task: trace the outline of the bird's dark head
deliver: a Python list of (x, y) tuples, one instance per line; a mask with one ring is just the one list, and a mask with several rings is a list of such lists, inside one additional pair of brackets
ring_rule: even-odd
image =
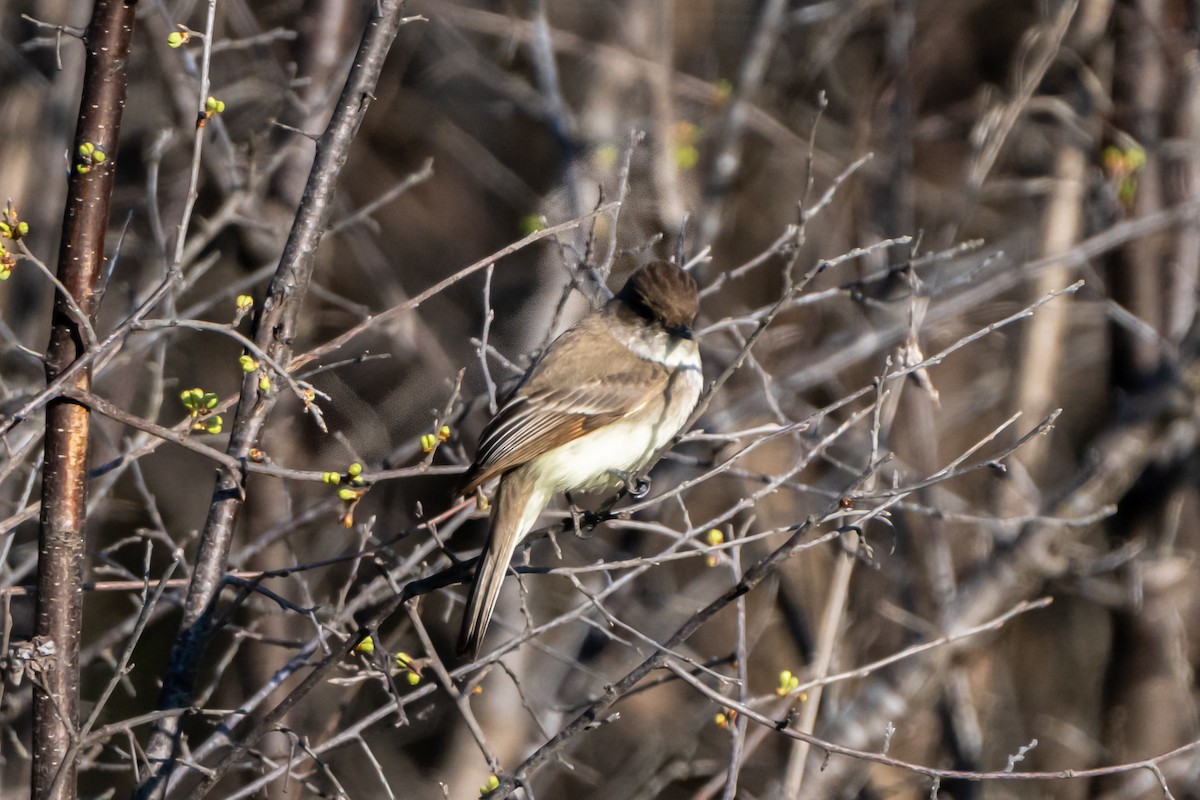
[(692, 325), (698, 312), (699, 298), (697, 284), (691, 275), (674, 264), (664, 261), (654, 261), (640, 268), (631, 276), (616, 297), (637, 314), (648, 321), (660, 324), (668, 333), (688, 339), (693, 339)]

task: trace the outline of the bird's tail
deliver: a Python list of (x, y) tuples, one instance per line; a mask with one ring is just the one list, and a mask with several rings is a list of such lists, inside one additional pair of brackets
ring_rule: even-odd
[(487, 543), (482, 553), (464, 615), (457, 648), (460, 655), (476, 658), (497, 602), (501, 586), (516, 548), (529, 532), (549, 500), (549, 495), (525, 469), (519, 468), (502, 477), (496, 496), (492, 526)]

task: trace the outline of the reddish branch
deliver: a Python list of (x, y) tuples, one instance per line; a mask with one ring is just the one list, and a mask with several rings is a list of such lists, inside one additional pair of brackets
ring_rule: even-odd
[[(32, 798), (67, 798), (75, 796), (75, 764), (66, 757), (79, 726), (78, 659), (81, 635), (84, 534), (89, 426), (88, 408), (74, 401), (60, 397), (47, 405), (40, 529), (36, 634), (40, 650), (46, 655), (34, 693)], [(105, 160), (77, 164), (70, 176), (57, 272), (59, 280), (71, 296), (56, 295), (45, 366), (48, 380), (53, 381), (84, 352), (98, 302), (96, 287), (102, 270), (105, 236), (114, 181), (119, 128), (125, 101), (127, 64), (136, 7), (132, 1), (98, 0), (85, 36), (87, 59), (77, 127), (71, 152), (78, 159), (81, 146), (89, 142), (91, 153), (104, 152)], [(90, 388), (90, 370), (82, 370), (72, 379), (71, 386), (84, 392)]]

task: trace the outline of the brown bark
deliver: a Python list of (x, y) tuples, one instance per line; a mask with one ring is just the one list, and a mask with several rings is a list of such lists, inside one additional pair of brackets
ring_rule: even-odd
[[(60, 397), (47, 406), (39, 552), (36, 640), (46, 657), (34, 695), (33, 798), (69, 798), (75, 796), (75, 767), (66, 757), (79, 723), (79, 686), (78, 659), (82, 621), (82, 592), (89, 419), (87, 407)], [(65, 210), (57, 276), (87, 318), (81, 320), (61, 293), (56, 296), (46, 367), (47, 379), (52, 381), (84, 351), (97, 303), (96, 290), (103, 263), (105, 237), (115, 172), (119, 128), (125, 101), (127, 60), (132, 37), (135, 3), (118, 0), (97, 0), (86, 35), (87, 61), (79, 115), (71, 153), (75, 159)], [(83, 370), (70, 385), (86, 391), (91, 383), (90, 370)], [(91, 159), (83, 160), (80, 148), (91, 145)], [(94, 154), (104, 152), (102, 162)]]

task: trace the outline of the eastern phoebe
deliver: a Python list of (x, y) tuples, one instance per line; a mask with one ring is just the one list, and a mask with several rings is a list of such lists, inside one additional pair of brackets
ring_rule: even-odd
[(474, 462), (467, 474), (462, 494), (469, 495), (498, 475), (501, 481), (495, 496), (492, 526), (466, 607), (458, 645), (459, 653), (477, 656), (512, 556), (553, 496), (566, 491), (612, 489), (631, 479), (663, 445), (677, 434), (695, 407), (702, 388), (701, 362), (692, 327), (698, 308), (698, 289), (691, 275), (669, 262), (657, 261), (640, 268), (602, 309), (593, 312), (557, 338), (529, 369), (518, 386), (482, 432)]

